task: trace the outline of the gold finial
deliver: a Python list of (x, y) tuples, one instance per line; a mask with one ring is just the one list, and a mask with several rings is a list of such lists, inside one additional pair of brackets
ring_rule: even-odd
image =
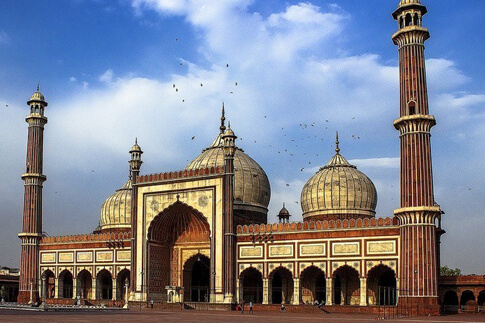
[(226, 129), (225, 124), (225, 113), (224, 102), (222, 102), (222, 110), (221, 121), (220, 132), (223, 133), (224, 133), (225, 129)]
[(336, 133), (336, 140), (335, 142), (336, 146), (335, 150), (338, 155), (340, 151), (339, 145), (339, 141), (338, 130)]

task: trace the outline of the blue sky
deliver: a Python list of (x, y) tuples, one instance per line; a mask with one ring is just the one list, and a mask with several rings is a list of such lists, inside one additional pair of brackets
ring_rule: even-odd
[[(342, 154), (373, 180), (378, 190), (378, 216), (390, 216), (398, 206), (399, 138), (391, 123), (398, 115), (398, 87), (397, 50), (390, 38), (398, 26), (390, 15), (399, 1), (254, 1), (136, 0), (114, 1), (0, 1), (0, 166), (3, 170), (0, 185), (0, 265), (18, 265), (23, 186), (20, 178), (25, 162), (27, 101), (39, 80), (48, 103), (45, 147), (44, 230), (52, 235), (90, 232), (96, 227), (102, 202), (128, 179), (128, 151), (136, 136), (145, 153), (142, 174), (181, 169), (212, 141), (218, 131), (220, 106), (225, 101), (227, 116), (240, 139), (237, 144), (265, 168), (273, 189), (269, 217), (272, 221), (284, 201), (296, 221), (302, 218), (298, 202), (302, 186), (333, 155), (335, 130), (339, 130)], [(483, 1), (424, 1), (429, 11), (423, 22), (432, 34), (426, 45), (430, 110), (437, 118), (437, 126), (431, 130), (436, 199), (446, 213), (443, 224), (448, 233), (442, 239), (442, 263), (468, 272), (485, 273), (482, 252), (484, 224), (484, 188), (485, 128), (484, 124), (485, 83)]]

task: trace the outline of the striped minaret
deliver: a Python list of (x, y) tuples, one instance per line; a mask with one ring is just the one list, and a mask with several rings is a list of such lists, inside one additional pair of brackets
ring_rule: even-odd
[(47, 179), (43, 172), (43, 137), (44, 127), (48, 120), (44, 115), (44, 111), (48, 104), (39, 90), (39, 85), (36, 90), (27, 103), (30, 108), (30, 114), (25, 118), (28, 125), (28, 140), (27, 144), (26, 169), (25, 173), (21, 177), (24, 182), (24, 202), (22, 232), (19, 235), (21, 242), (20, 276), (18, 302), (21, 303), (38, 303), (41, 284), (39, 280), (39, 243), (42, 236), (42, 194), (43, 182)]
[(422, 18), (428, 10), (417, 0), (401, 0), (393, 16), (398, 22), (398, 30), (392, 37), (394, 44), (398, 46), (400, 79), (400, 117), (394, 121), (394, 126), (400, 133), (400, 208), (394, 211), (399, 220), (401, 239), (399, 281), (400, 304), (409, 308), (412, 314), (439, 314), (438, 297), (438, 276), (437, 229), (436, 224), (441, 214), (439, 206), (434, 202), (430, 136), (430, 128), (435, 125), (435, 117), (429, 114), (424, 51), (424, 43), (429, 37), (429, 31), (422, 26)]

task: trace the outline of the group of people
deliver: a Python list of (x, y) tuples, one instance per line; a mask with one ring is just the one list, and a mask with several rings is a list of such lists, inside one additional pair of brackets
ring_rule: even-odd
[[(253, 306), (253, 302), (251, 300), (249, 303), (249, 314), (254, 314)], [(245, 302), (243, 301), (241, 301), (240, 306), (239, 304), (241, 310), (241, 314), (244, 314), (245, 308)]]

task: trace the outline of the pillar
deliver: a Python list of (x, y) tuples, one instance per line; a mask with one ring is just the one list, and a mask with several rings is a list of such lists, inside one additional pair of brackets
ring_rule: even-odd
[(300, 279), (295, 277), (293, 287), (294, 287), (293, 294), (293, 305), (299, 305), (300, 303)]
[(72, 299), (76, 299), (78, 294), (77, 287), (77, 278), (73, 277), (73, 286)]
[(326, 305), (333, 305), (333, 279), (331, 278), (326, 278)]
[(117, 282), (116, 278), (112, 278), (112, 299), (114, 302), (117, 298)]
[(265, 279), (263, 279), (263, 299), (262, 303), (265, 304), (269, 304), (269, 282), (267, 278)]
[(241, 302), (243, 297), (242, 292), (241, 285), (240, 287), (241, 283), (241, 279), (237, 279), (236, 282), (236, 293), (237, 297), (236, 301), (239, 302)]
[(365, 277), (361, 278), (360, 279), (360, 306), (367, 306), (367, 281)]
[(272, 280), (268, 279), (268, 304), (272, 304)]
[(97, 282), (96, 278), (92, 278), (92, 284), (91, 297), (94, 301), (95, 300), (98, 298), (97, 291)]
[(54, 287), (54, 298), (59, 298), (60, 290), (60, 286), (59, 282), (60, 280), (59, 278), (55, 278), (54, 281), (55, 286)]

